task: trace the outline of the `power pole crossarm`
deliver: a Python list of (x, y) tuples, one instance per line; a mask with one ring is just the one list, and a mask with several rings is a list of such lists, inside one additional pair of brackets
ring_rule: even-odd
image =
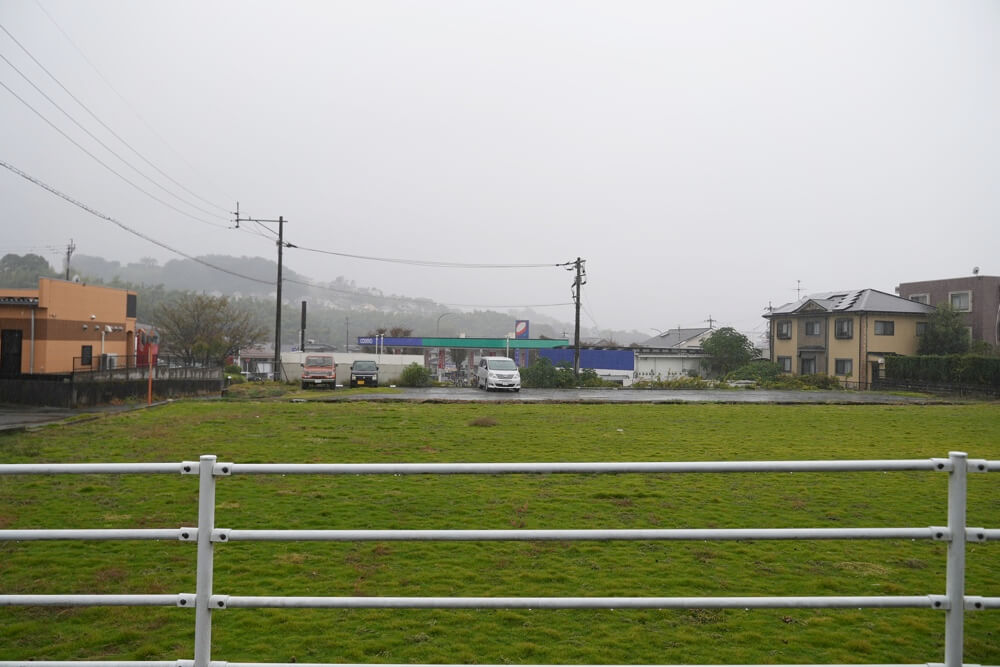
[(238, 201), (235, 221), (237, 229), (240, 222), (252, 222), (259, 223), (268, 222), (272, 223), (277, 222), (279, 226), (277, 242), (278, 253), (276, 287), (276, 317), (274, 361), (274, 381), (281, 381), (281, 363), (280, 359), (281, 345), (281, 318), (282, 296), (282, 251), (285, 246), (294, 247), (290, 244), (285, 244), (283, 237), (284, 218), (280, 215), (277, 220), (269, 219), (241, 218), (239, 214), (239, 205)]

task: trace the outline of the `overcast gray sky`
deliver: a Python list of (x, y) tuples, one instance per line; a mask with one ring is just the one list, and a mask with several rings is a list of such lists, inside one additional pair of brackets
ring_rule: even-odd
[[(139, 175), (87, 135), (1, 59), (0, 82), (109, 166), (165, 202), (213, 224), (188, 218), (134, 189), (68, 140), (0, 86), (0, 159), (143, 233), (192, 255), (217, 253), (275, 258), (274, 243), (250, 231), (225, 228), (237, 199), (244, 215), (287, 219), (286, 240), (299, 245), (359, 255), (452, 262), (519, 264), (587, 260), (584, 324), (609, 329), (697, 326), (709, 317), (745, 331), (762, 328), (763, 309), (795, 299), (797, 281), (807, 292), (872, 287), (890, 292), (900, 282), (968, 275), (976, 265), (986, 274), (1000, 274), (1000, 2), (990, 1), (541, 1), (277, 2), (0, 0), (0, 54), (92, 133), (154, 181)], [(320, 282), (343, 276), (390, 293), (484, 306), (569, 303), (571, 274), (556, 268), (488, 270), (431, 268), (356, 260), (289, 249), (285, 265)], [(149, 256), (163, 262), (176, 256), (83, 211), (6, 169), (0, 169), (2, 252), (40, 252), (56, 265), (71, 237), (79, 252), (127, 262)], [(10, 36), (131, 147), (122, 145), (48, 76)], [(570, 305), (539, 310), (571, 322)]]

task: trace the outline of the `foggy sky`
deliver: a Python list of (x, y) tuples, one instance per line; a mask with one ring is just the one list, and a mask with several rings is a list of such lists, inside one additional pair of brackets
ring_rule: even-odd
[[(892, 292), (897, 283), (1000, 271), (1000, 2), (550, 1), (275, 2), (0, 0), (0, 24), (85, 105), (139, 153), (199, 198), (163, 177), (100, 126), (0, 30), (0, 53), (78, 121), (159, 185), (208, 211), (195, 211), (106, 152), (0, 59), (0, 81), (120, 174), (163, 200), (213, 224), (193, 220), (137, 191), (87, 155), (0, 87), (0, 158), (109, 217), (191, 255), (218, 253), (276, 258), (274, 242), (250, 223), (228, 229), (237, 199), (244, 216), (287, 219), (285, 239), (297, 245), (360, 255), (451, 262), (522, 264), (587, 260), (583, 324), (604, 329), (698, 327), (707, 319), (748, 332), (764, 329), (763, 310), (795, 299), (798, 280), (805, 292), (868, 288)], [(320, 282), (343, 276), (390, 293), (484, 307), (570, 302), (571, 273), (559, 268), (487, 270), (431, 268), (357, 260), (287, 249), (285, 265)], [(127, 262), (177, 257), (0, 168), (0, 253), (38, 252), (57, 267), (71, 237), (81, 253)], [(572, 306), (537, 309), (568, 322)]]

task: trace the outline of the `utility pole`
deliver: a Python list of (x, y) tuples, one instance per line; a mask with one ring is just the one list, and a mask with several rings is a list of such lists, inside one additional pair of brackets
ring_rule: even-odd
[(574, 377), (579, 378), (580, 360), (580, 321), (581, 299), (581, 291), (582, 285), (586, 283), (586, 276), (584, 268), (585, 261), (578, 257), (575, 261), (571, 263), (567, 270), (571, 270), (575, 269), (575, 276), (572, 284), (575, 307), (574, 359)]
[(76, 246), (71, 238), (69, 245), (67, 246), (66, 259), (66, 270), (65, 279), (68, 281), (70, 278), (70, 262), (71, 256), (75, 250)]
[(283, 231), (284, 219), (281, 215), (277, 220), (267, 219), (241, 218), (239, 214), (239, 202), (237, 206), (235, 222), (238, 229), (240, 222), (271, 223), (278, 222), (277, 247), (278, 253), (276, 287), (276, 314), (275, 337), (274, 374), (273, 380), (281, 382), (281, 363), (280, 359), (281, 343), (281, 318), (282, 296), (282, 251), (285, 246), (296, 247), (291, 244), (286, 244), (283, 239)]
[(304, 299), (301, 303), (301, 323), (300, 334), (299, 349), (300, 353), (304, 352), (306, 323), (307, 303)]

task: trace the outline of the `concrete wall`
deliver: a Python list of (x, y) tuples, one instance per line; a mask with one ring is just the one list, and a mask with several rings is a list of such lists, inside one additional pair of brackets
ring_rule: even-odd
[[(413, 363), (424, 366), (424, 355), (386, 354), (378, 355), (366, 353), (333, 352), (336, 369), (337, 384), (345, 386), (350, 384), (350, 365), (356, 360), (375, 360), (379, 367), (379, 385), (387, 385), (396, 383), (401, 375), (404, 368)], [(282, 352), (281, 359), (283, 369), (282, 376), (292, 382), (298, 382), (301, 377), (301, 365), (304, 358), (310, 352)]]
[[(146, 400), (148, 389), (148, 380), (135, 379), (127, 380), (93, 379), (81, 381), (68, 375), (49, 375), (45, 376), (29, 376), (13, 379), (0, 379), (0, 402), (20, 404), (68, 408), (86, 407), (110, 403), (117, 400), (137, 399)], [(215, 376), (204, 373), (153, 381), (154, 400), (193, 395), (218, 395), (222, 389), (221, 369), (215, 369)]]
[(703, 354), (687, 354), (683, 353), (673, 354), (637, 353), (635, 357), (635, 380), (667, 380), (685, 377), (693, 373), (701, 377), (705, 377), (705, 370), (701, 363), (709, 357)]

